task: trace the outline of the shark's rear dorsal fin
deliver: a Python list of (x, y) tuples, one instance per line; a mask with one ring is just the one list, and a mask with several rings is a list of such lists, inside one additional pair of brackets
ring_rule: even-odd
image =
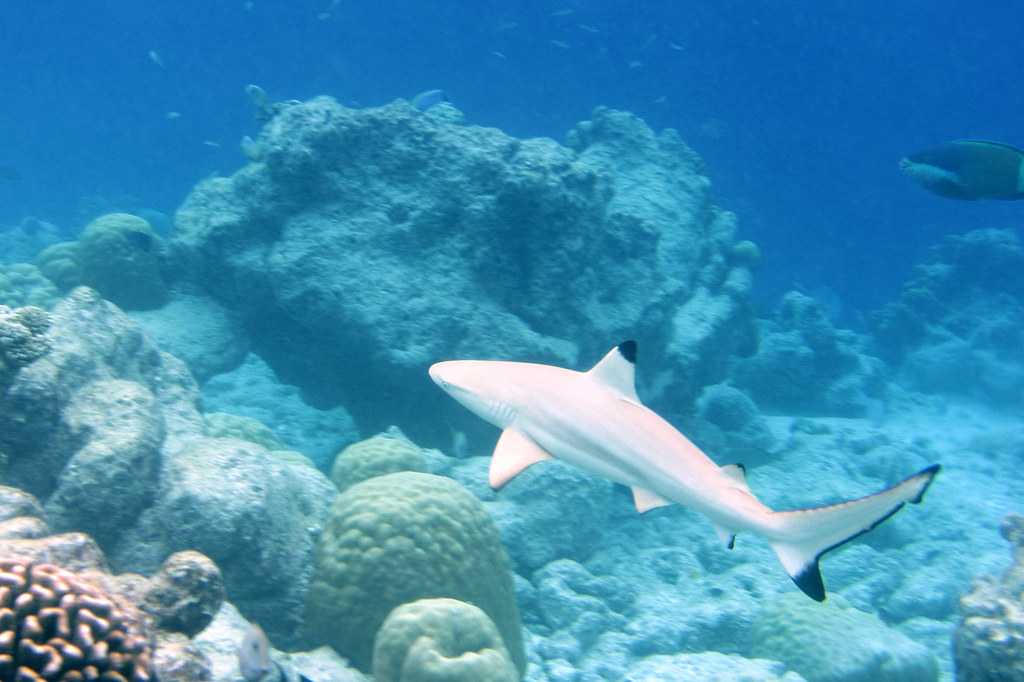
[(516, 430), (509, 428), (504, 430), (495, 448), (490, 465), (489, 474), (489, 483), (492, 489), (498, 489), (531, 465), (540, 461), (551, 459), (551, 455), (543, 449), (527, 436)]
[(602, 382), (628, 399), (637, 403), (640, 402), (635, 390), (635, 365), (637, 350), (637, 343), (632, 340), (628, 340), (611, 349), (587, 374)]
[(750, 492), (750, 490), (745, 478), (746, 471), (744, 465), (736, 463), (738, 464), (730, 464), (721, 467), (721, 471), (734, 481), (743, 490)]
[(713, 524), (716, 534), (723, 546), (730, 550), (734, 549), (735, 543), (735, 533), (715, 524)]

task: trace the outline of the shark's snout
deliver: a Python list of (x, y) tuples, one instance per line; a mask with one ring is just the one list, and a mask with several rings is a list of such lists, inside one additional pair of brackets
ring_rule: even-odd
[(455, 389), (459, 388), (462, 384), (459, 380), (458, 361), (445, 361), (433, 364), (428, 370), (431, 379), (443, 390), (450, 395), (458, 399)]
[(446, 388), (447, 382), (443, 377), (444, 370), (442, 366), (445, 363), (435, 363), (428, 370), (429, 375), (436, 384), (442, 388)]

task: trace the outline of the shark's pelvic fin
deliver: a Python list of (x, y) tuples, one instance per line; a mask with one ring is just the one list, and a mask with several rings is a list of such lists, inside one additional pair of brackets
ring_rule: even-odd
[(713, 524), (713, 526), (719, 539), (727, 549), (732, 550), (735, 544), (735, 534), (728, 530), (720, 526)]
[(548, 453), (527, 436), (512, 428), (504, 430), (497, 444), (492, 457), (489, 472), (489, 483), (492, 489), (498, 489), (502, 487), (517, 475), (534, 463), (553, 458)]
[(673, 503), (646, 489), (635, 486), (632, 486), (632, 491), (636, 508), (639, 513), (644, 513), (652, 509), (673, 504)]
[(940, 468), (939, 465), (933, 465), (879, 493), (851, 501), (824, 507), (784, 512), (773, 512), (772, 516), (781, 539), (772, 541), (771, 545), (783, 566), (795, 583), (805, 594), (818, 601), (824, 601), (826, 594), (819, 567), (819, 560), (822, 555), (872, 529), (899, 511), (908, 502), (918, 504)]
[(638, 344), (634, 341), (630, 340), (621, 343), (609, 351), (587, 374), (604, 383), (630, 401), (641, 404), (635, 388), (635, 364)]

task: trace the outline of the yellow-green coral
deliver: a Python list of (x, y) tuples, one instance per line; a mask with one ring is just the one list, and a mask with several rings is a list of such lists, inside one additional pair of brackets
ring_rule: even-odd
[(331, 471), (330, 478), (341, 492), (355, 484), (377, 476), (404, 471), (427, 472), (427, 465), (420, 448), (409, 441), (398, 429), (393, 428), (388, 431), (348, 446), (335, 458)]
[(751, 653), (754, 657), (779, 660), (811, 682), (844, 682), (850, 680), (861, 682), (934, 682), (937, 678), (937, 662), (929, 651), (900, 632), (888, 626), (873, 614), (858, 610), (840, 595), (832, 594), (826, 603), (820, 604), (809, 600), (800, 593), (790, 592), (767, 603), (753, 629)]
[(69, 291), (82, 283), (81, 269), (77, 259), (78, 242), (59, 242), (44, 249), (36, 258), (35, 262), (41, 273), (58, 287), (62, 291)]
[(105, 298), (126, 309), (148, 309), (163, 306), (167, 297), (167, 290), (161, 274), (160, 263), (161, 240), (144, 219), (130, 214), (114, 213), (99, 217), (87, 226), (79, 239), (76, 257), (81, 270), (82, 283), (95, 289)]
[(391, 612), (377, 633), (373, 657), (373, 674), (376, 682), (517, 682), (520, 677), (492, 620), (476, 606), (453, 599), (441, 598), (420, 600), (397, 607)]
[(314, 575), (307, 597), (306, 628), (310, 636), (329, 644), (365, 672), (371, 669), (375, 633), (395, 607), (423, 598), (448, 597), (477, 605), (493, 620), (520, 674), (526, 667), (519, 615), (509, 563), (496, 528), (481, 502), (454, 480), (416, 472), (402, 472), (375, 477), (352, 486), (335, 499), (317, 547)]
[(270, 428), (258, 420), (253, 418), (225, 413), (213, 412), (204, 415), (204, 429), (207, 436), (214, 437), (235, 438), (258, 444), (271, 451), (280, 450), (287, 450), (287, 446), (281, 442)]

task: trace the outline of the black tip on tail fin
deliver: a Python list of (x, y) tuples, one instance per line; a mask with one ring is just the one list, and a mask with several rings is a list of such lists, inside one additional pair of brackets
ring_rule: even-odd
[(634, 340), (628, 340), (621, 343), (617, 346), (619, 352), (628, 362), (635, 365), (637, 354), (637, 342)]
[(935, 477), (941, 469), (940, 464), (934, 464), (922, 470), (910, 478), (915, 478), (927, 476), (927, 482), (916, 497), (910, 500), (911, 504), (916, 504), (920, 503)]
[(819, 566), (819, 560), (826, 553), (849, 542), (873, 529), (897, 513), (908, 502), (918, 504), (940, 469), (940, 465), (932, 465), (880, 492), (857, 499), (828, 506), (787, 512), (773, 512), (792, 535), (790, 542), (774, 542), (772, 546), (781, 562), (795, 584), (809, 597), (819, 602), (824, 601), (826, 594)]
[(808, 596), (818, 602), (823, 602), (826, 597), (826, 593), (817, 558), (804, 567), (798, 574), (791, 576), (795, 584)]

